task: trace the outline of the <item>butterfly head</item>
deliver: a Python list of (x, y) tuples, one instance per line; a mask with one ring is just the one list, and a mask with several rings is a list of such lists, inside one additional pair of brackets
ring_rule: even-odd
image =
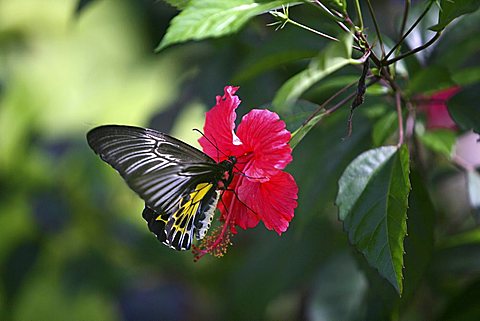
[(237, 162), (237, 158), (234, 156), (229, 156), (228, 159), (229, 161), (232, 165), (233, 167)]
[(235, 167), (236, 162), (237, 164), (237, 158), (234, 156), (227, 156), (229, 157), (218, 164), (223, 167), (225, 171), (230, 173), (230, 175)]

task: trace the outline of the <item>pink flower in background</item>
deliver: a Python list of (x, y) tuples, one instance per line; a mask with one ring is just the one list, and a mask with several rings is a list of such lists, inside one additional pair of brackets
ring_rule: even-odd
[(446, 102), (452, 97), (460, 90), (460, 86), (454, 86), (439, 91), (435, 93), (428, 97), (424, 97), (421, 105), (421, 108), (425, 111), (427, 119), (427, 129), (448, 129), (455, 130), (457, 127), (450, 115), (448, 111)]
[(224, 90), (224, 95), (216, 97), (216, 105), (206, 113), (206, 119), (204, 127), (204, 136), (198, 140), (203, 151), (218, 162), (225, 160), (230, 156), (234, 156), (238, 159), (234, 170), (234, 177), (232, 182), (224, 192), (219, 207), (224, 225), (218, 235), (207, 237), (201, 249), (197, 249), (198, 257), (208, 252), (221, 256), (230, 242), (230, 233), (237, 233), (236, 226), (246, 229), (255, 227), (261, 220), (267, 229), (276, 231), (279, 235), (286, 231), (297, 207), (297, 198), (298, 188), (293, 177), (283, 170), (292, 159), (290, 146), (288, 145), (291, 135), (286, 126), (276, 113), (266, 110), (254, 109), (244, 116), (235, 133), (236, 108), (240, 105), (240, 99), (235, 94), (238, 87), (227, 86)]
[[(447, 107), (447, 101), (461, 90), (461, 87), (457, 86), (453, 86), (436, 92), (429, 97), (423, 97), (420, 107), (426, 114), (427, 120), (427, 129), (443, 129), (456, 130), (457, 126), (450, 116)], [(460, 135), (457, 139), (452, 157), (452, 160), (460, 166), (468, 170), (473, 170), (480, 166), (480, 144), (477, 143), (480, 141), (479, 135), (471, 130)]]

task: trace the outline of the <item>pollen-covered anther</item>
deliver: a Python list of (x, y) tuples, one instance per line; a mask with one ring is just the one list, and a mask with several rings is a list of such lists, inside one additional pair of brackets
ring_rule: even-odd
[(224, 229), (220, 226), (212, 230), (210, 234), (206, 236), (201, 242), (199, 246), (194, 246), (192, 251), (194, 255), (194, 260), (197, 261), (207, 253), (219, 258), (224, 256), (227, 252), (229, 246), (233, 244), (231, 241), (231, 237), (232, 233), (229, 229)]

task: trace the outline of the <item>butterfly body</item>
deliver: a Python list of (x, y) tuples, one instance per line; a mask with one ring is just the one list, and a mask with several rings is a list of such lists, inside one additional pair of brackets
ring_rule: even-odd
[(129, 126), (107, 125), (92, 129), (87, 135), (87, 140), (91, 148), (106, 162), (118, 171), (132, 190), (136, 192), (145, 202), (145, 207), (142, 215), (147, 222), (149, 229), (156, 235), (159, 240), (168, 246), (177, 250), (188, 250), (191, 246), (193, 237), (200, 240), (204, 237), (209, 228), (222, 190), (227, 188), (233, 178), (233, 171), (236, 161), (235, 156), (218, 163), (199, 150), (185, 143), (170, 136), (151, 129)]

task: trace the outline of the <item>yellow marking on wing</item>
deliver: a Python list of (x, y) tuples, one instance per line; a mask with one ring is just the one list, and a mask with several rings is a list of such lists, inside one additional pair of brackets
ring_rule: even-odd
[(157, 216), (156, 220), (159, 221), (164, 221), (162, 222), (167, 223), (168, 219), (169, 218), (162, 217), (163, 215), (161, 214)]
[(190, 194), (190, 198), (193, 203), (195, 203), (199, 202), (205, 197), (206, 193), (210, 190), (213, 185), (214, 184), (208, 183), (201, 183), (196, 186), (195, 191)]
[[(182, 233), (185, 233), (187, 228), (189, 219), (185, 218), (186, 217), (191, 218), (197, 211), (199, 207), (200, 203), (205, 196), (212, 187), (214, 185), (211, 183), (199, 183), (195, 188), (189, 195), (189, 200), (178, 209), (173, 215), (175, 221), (174, 228)], [(183, 228), (180, 227), (183, 220), (187, 220)], [(156, 220), (163, 220), (160, 215)]]

